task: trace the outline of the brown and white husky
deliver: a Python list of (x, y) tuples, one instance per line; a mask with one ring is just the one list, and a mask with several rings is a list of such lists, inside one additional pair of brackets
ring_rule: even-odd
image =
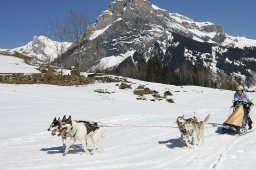
[(204, 145), (204, 125), (207, 124), (210, 117), (210, 114), (208, 114), (205, 119), (206, 120), (200, 121), (198, 121), (196, 117), (185, 119), (184, 116), (180, 117), (178, 117), (176, 122), (181, 133), (181, 137), (182, 139), (188, 147), (193, 148), (196, 144), (199, 145)]

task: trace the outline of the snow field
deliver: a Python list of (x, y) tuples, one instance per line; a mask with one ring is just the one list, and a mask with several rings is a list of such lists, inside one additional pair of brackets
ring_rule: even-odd
[[(219, 127), (227, 118), (233, 95), (233, 91), (228, 91), (191, 86), (181, 87), (131, 80), (133, 89), (142, 84), (163, 94), (164, 91), (169, 90), (173, 93), (172, 97), (175, 103), (169, 103), (165, 101), (137, 101), (132, 89), (120, 90), (115, 83), (97, 83), (85, 86), (62, 87), (47, 85), (16, 85), (0, 84), (0, 110), (2, 121), (0, 125), (2, 132), (0, 138), (0, 169), (103, 169), (199, 169), (252, 169), (256, 156), (254, 152), (255, 132), (242, 136), (232, 136), (220, 134)], [(71, 149), (66, 157), (62, 157), (62, 143), (60, 137), (54, 137), (46, 130), (55, 116), (61, 116), (65, 115), (72, 115), (73, 119), (77, 119), (124, 125), (129, 126), (107, 127), (102, 127), (107, 136), (101, 141), (103, 151), (94, 155), (86, 155), (82, 149), (80, 143), (76, 143), (77, 150)], [(200, 121), (211, 112), (211, 117), (205, 131), (205, 145), (194, 149), (185, 148), (179, 139), (180, 134), (174, 123), (177, 117), (184, 114), (186, 117), (197, 116)], [(97, 89), (106, 89), (115, 93), (107, 94), (101, 94), (93, 91)], [(171, 126), (169, 127), (133, 127), (128, 125), (151, 126)], [(255, 107), (251, 112), (251, 117), (255, 121)], [(93, 147), (89, 141), (89, 148)], [(252, 95), (255, 100), (255, 94)]]

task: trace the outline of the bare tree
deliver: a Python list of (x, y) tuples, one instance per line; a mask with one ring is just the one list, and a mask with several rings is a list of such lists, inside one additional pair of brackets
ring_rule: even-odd
[[(66, 51), (67, 42), (77, 43), (79, 48), (80, 47), (81, 41), (81, 37), (85, 30), (87, 26), (88, 22), (87, 23), (88, 20), (84, 13), (80, 12), (70, 11), (63, 19), (59, 20), (49, 20), (49, 25), (50, 37), (55, 40), (55, 44), (57, 56), (58, 61), (61, 68), (61, 75), (62, 73), (62, 67), (63, 69), (61, 58), (62, 54)], [(79, 57), (81, 61), (81, 56), (79, 51)]]

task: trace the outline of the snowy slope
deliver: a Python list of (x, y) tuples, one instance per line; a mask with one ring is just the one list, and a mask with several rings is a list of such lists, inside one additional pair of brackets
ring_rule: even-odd
[(29, 65), (23, 62), (25, 61), (16, 57), (11, 56), (3, 55), (0, 54), (0, 73), (39, 73), (39, 72), (36, 68), (36, 67)]
[[(12, 54), (6, 55), (4, 55), (0, 54), (0, 74), (17, 73), (31, 74), (32, 73), (40, 73), (38, 66), (36, 66), (30, 65), (24, 62), (24, 60), (13, 56), (10, 55)], [(62, 69), (63, 74), (66, 75), (70, 75), (70, 70), (64, 69)], [(87, 73), (81, 73), (82, 75), (87, 76)], [(60, 68), (59, 70), (56, 71), (60, 71)]]
[[(186, 86), (182, 87), (131, 80), (133, 89), (142, 84), (163, 94), (167, 90), (171, 90), (175, 103), (169, 103), (164, 100), (156, 102), (136, 100), (132, 89), (120, 90), (115, 83), (97, 83), (85, 86), (64, 87), (47, 85), (16, 85), (0, 84), (0, 104), (1, 122), (0, 127), (1, 131), (0, 140), (0, 169), (74, 169), (101, 170), (112, 169), (132, 170), (150, 169), (154, 170), (165, 169), (250, 169), (254, 169), (254, 164), (256, 157), (255, 153), (256, 131), (240, 137), (219, 134), (218, 128), (226, 119), (229, 113), (233, 92), (193, 86)], [(60, 138), (51, 136), (47, 129), (55, 116), (63, 116), (64, 114), (71, 115), (75, 119), (104, 122), (122, 126), (101, 128), (106, 132), (106, 137), (101, 141), (103, 152), (92, 155), (86, 155), (81, 148), (81, 144), (77, 143), (77, 151), (70, 150), (69, 154), (63, 158), (61, 148), (62, 144)], [(211, 117), (208, 125), (206, 125), (205, 135), (206, 145), (193, 150), (185, 148), (179, 140), (179, 132), (174, 123), (177, 117), (183, 114), (187, 117), (196, 116), (201, 120), (211, 112)], [(93, 91), (97, 89), (105, 89), (115, 93), (107, 94), (100, 94)], [(251, 111), (252, 120), (255, 120), (255, 107)], [(168, 127), (149, 127), (151, 126), (170, 126)], [(255, 93), (252, 95), (255, 101), (256, 97)], [(89, 141), (89, 148), (92, 146)], [(146, 97), (150, 99), (151, 95)]]
[(113, 68), (113, 67), (118, 65), (123, 61), (130, 56), (132, 56), (133, 55), (135, 51), (129, 51), (125, 53), (120, 55), (121, 56), (111, 56), (103, 58), (100, 60), (99, 64), (96, 65), (89, 69), (89, 71), (96, 71), (97, 69), (99, 70), (103, 70)]

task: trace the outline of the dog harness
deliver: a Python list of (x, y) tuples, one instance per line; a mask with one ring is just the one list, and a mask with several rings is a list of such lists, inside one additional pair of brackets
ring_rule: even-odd
[[(77, 132), (77, 129), (73, 135), (70, 134), (70, 132), (66, 132), (72, 137), (76, 137), (75, 136)], [(73, 130), (73, 126), (72, 126), (70, 130)]]
[(98, 129), (99, 129), (98, 124), (96, 122), (94, 123), (93, 124), (87, 121), (78, 121), (78, 123), (84, 123), (85, 126), (87, 130), (87, 135), (91, 133), (92, 132), (93, 132)]

